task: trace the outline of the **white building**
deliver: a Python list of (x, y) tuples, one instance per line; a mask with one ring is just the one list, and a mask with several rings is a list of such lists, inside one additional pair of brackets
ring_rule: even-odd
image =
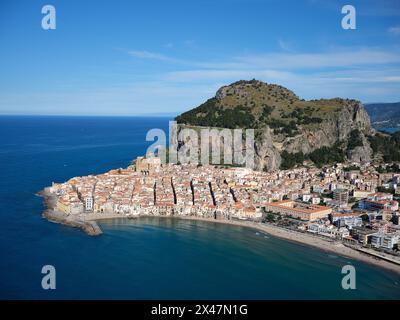
[(91, 196), (89, 196), (85, 198), (85, 210), (88, 211), (93, 211), (93, 197)]
[(388, 234), (377, 232), (379, 233), (372, 234), (371, 237), (371, 245), (377, 248), (393, 249), (394, 246), (399, 243), (400, 237), (398, 234)]

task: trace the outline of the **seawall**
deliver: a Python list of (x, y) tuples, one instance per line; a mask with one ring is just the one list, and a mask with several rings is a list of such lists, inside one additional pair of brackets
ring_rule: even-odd
[(56, 197), (49, 192), (48, 188), (46, 188), (38, 193), (39, 196), (43, 197), (46, 209), (43, 213), (42, 216), (51, 222), (58, 223), (69, 226), (74, 227), (81, 229), (89, 235), (94, 236), (100, 235), (103, 233), (96, 221), (87, 221), (83, 220), (77, 216), (67, 215), (62, 212), (56, 210)]

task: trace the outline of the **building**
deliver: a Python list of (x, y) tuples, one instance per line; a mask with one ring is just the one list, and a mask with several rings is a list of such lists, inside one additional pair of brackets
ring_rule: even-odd
[(370, 239), (371, 235), (376, 233), (376, 231), (371, 229), (368, 229), (364, 227), (353, 227), (350, 233), (352, 237), (356, 239), (361, 243), (365, 245), (366, 244), (370, 243)]
[(85, 211), (89, 211), (87, 212), (93, 211), (93, 202), (94, 204), (93, 197), (91, 196), (87, 196), (84, 201), (85, 205)]
[(376, 248), (393, 249), (395, 245), (399, 243), (400, 236), (397, 234), (389, 234), (378, 232), (379, 233), (372, 234), (371, 237), (371, 245)]
[(144, 174), (151, 174), (155, 172), (160, 171), (159, 170), (161, 166), (161, 159), (150, 155), (146, 158), (142, 157), (138, 157), (135, 162), (135, 166), (136, 172), (140, 172)]
[(358, 190), (353, 190), (353, 197), (359, 199), (367, 198), (371, 193), (370, 191)]
[(338, 228), (346, 226), (350, 229), (353, 227), (358, 226), (362, 226), (362, 218), (361, 218), (359, 213), (355, 213), (351, 212), (352, 213), (333, 213), (330, 215), (331, 221), (334, 225), (338, 227)]
[(391, 201), (393, 200), (393, 195), (389, 193), (377, 192), (378, 193), (373, 193), (368, 196), (368, 200), (376, 201), (380, 201), (384, 200)]
[(335, 238), (342, 239), (348, 237), (350, 233), (348, 229), (346, 228), (337, 228), (332, 225), (328, 225), (315, 223), (309, 223), (307, 227), (307, 232), (308, 232), (320, 235), (331, 238)]
[(380, 193), (376, 193), (369, 195), (367, 199), (361, 200), (359, 203), (359, 207), (366, 210), (371, 211), (382, 211), (380, 210), (397, 211), (399, 208), (399, 204), (397, 201), (393, 200), (393, 196), (392, 194)]
[(348, 203), (349, 198), (349, 194), (348, 190), (344, 189), (335, 189), (333, 192), (333, 199), (340, 205), (347, 205)]
[(327, 218), (332, 211), (332, 209), (324, 206), (303, 203), (290, 200), (286, 200), (282, 201), (274, 202), (265, 204), (265, 211), (269, 212), (277, 213), (282, 215), (286, 215), (303, 220), (314, 221), (323, 218)]

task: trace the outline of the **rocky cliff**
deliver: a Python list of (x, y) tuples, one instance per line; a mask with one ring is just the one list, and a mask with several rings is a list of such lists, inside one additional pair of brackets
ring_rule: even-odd
[[(367, 137), (374, 135), (369, 116), (360, 101), (339, 98), (314, 100), (307, 101), (299, 98), (295, 93), (279, 85), (269, 84), (255, 80), (250, 81), (239, 81), (219, 89), (215, 96), (196, 108), (184, 113), (176, 118), (177, 122), (183, 125), (229, 128), (253, 128), (256, 132), (255, 146), (256, 160), (256, 169), (269, 171), (279, 169), (284, 162), (287, 167), (287, 159), (296, 156), (297, 162), (309, 159), (319, 162), (318, 154), (326, 150), (335, 154), (334, 160), (338, 158), (336, 154), (352, 161), (358, 162), (371, 161), (372, 151)], [(323, 157), (321, 161), (330, 160)]]

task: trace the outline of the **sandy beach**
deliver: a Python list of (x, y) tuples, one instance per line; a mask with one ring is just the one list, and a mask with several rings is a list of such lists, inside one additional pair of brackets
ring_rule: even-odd
[[(234, 220), (219, 220), (207, 218), (191, 216), (156, 216), (163, 218), (169, 218), (220, 223), (238, 226), (251, 228), (285, 240), (292, 241), (310, 246), (339, 255), (344, 256), (390, 270), (400, 274), (400, 264), (384, 260), (381, 258), (375, 257), (365, 252), (361, 252), (346, 246), (340, 242), (333, 239), (325, 239), (321, 237), (305, 233), (293, 231), (268, 224)], [(76, 216), (68, 216), (55, 210), (54, 211), (55, 197), (49, 193), (47, 188), (37, 195), (44, 197), (44, 202), (47, 208), (43, 213), (43, 217), (53, 222), (59, 223), (73, 227), (76, 227), (81, 229), (91, 236), (101, 235), (102, 231), (97, 221), (113, 219), (130, 219), (123, 215), (114, 213), (88, 214), (84, 214)], [(146, 216), (145, 215), (130, 217), (133, 219), (139, 219)]]
[[(211, 223), (219, 223), (232, 225), (251, 228), (279, 238), (303, 244), (310, 246), (339, 255), (344, 256), (390, 270), (400, 274), (400, 265), (393, 262), (386, 261), (380, 258), (372, 256), (366, 253), (358, 251), (344, 245), (340, 242), (332, 239), (325, 239), (319, 236), (293, 231), (275, 226), (266, 224), (256, 223), (248, 221), (226, 220), (218, 220), (206, 218), (190, 216), (156, 216), (163, 218), (169, 218), (189, 220), (210, 222)], [(98, 221), (110, 219), (129, 219), (118, 214), (91, 214), (84, 219), (87, 221)], [(139, 216), (132, 219), (140, 219), (140, 217), (148, 217), (146, 216)]]

